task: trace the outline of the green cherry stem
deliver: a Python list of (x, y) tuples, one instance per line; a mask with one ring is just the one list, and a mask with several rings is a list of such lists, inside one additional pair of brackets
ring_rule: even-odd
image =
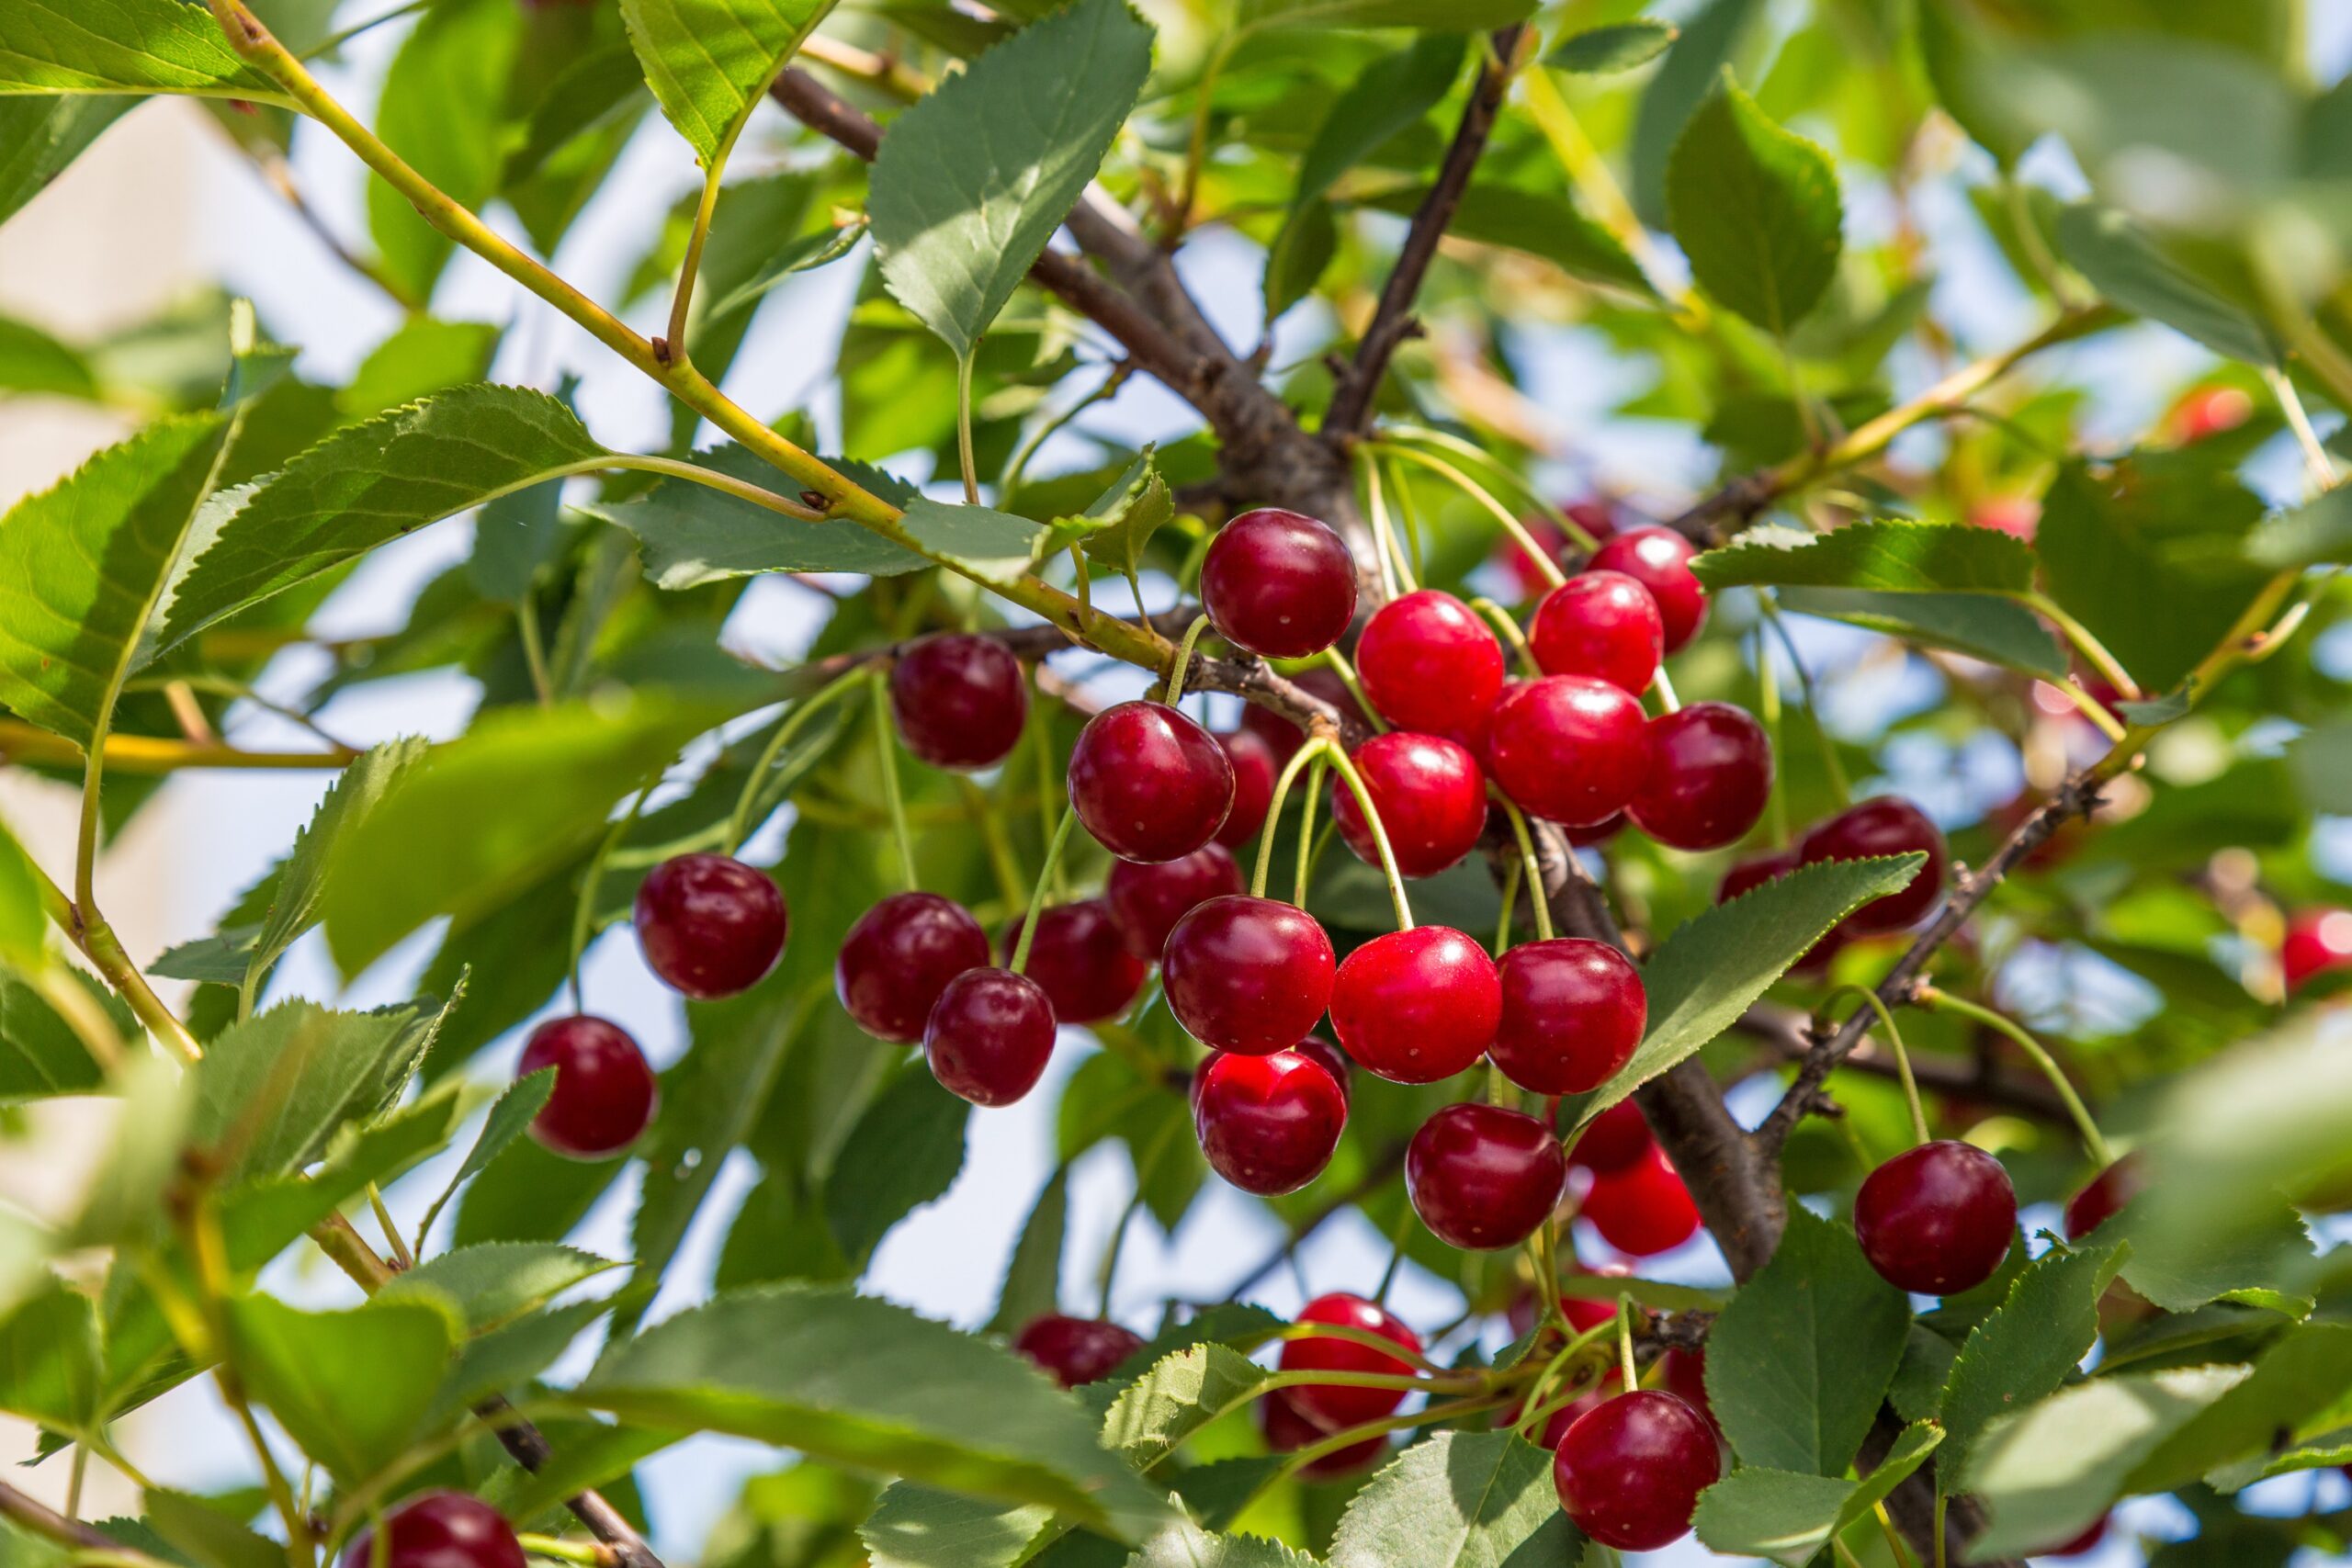
[(1922, 985), (1916, 993), (1916, 1001), (1930, 1010), (1943, 1011), (1972, 1020), (2006, 1036), (2024, 1051), (2045, 1075), (2063, 1101), (2095, 1161), (2102, 1169), (2114, 1162), (2112, 1153), (2091, 1113), (2055, 1059), (2029, 1032), (1996, 1010), (1956, 998), (1933, 987)]
[(1660, 706), (1664, 713), (1670, 714), (1678, 712), (1681, 705), (1667, 671), (1662, 661), (1654, 672), (1653, 686), (1657, 695)]
[(1076, 820), (1075, 811), (1066, 807), (1047, 846), (1034, 894), (1023, 919), (1019, 937), (1009, 967), (1016, 976), (1023, 973), (1031, 950), (1039, 913), (1047, 902), (1049, 892), (1054, 886), (1063, 851)]
[(1349, 787), (1375, 841), (1379, 860), (1394, 904), (1399, 931), (1411, 931), (1415, 926), (1404, 884), (1386, 831), (1363, 780), (1341, 747), (1330, 739), (1319, 737), (1309, 743), (1309, 748), (1319, 748)]
[(1487, 619), (1501, 637), (1515, 651), (1524, 671), (1532, 677), (1540, 676), (1542, 672), (1522, 629), (1506, 608), (1490, 598), (1482, 595), (1474, 597), (1469, 601), (1471, 607)]
[(1327, 765), (1319, 756), (1311, 766), (1303, 797), (1299, 831), (1294, 904), (1303, 909), (1307, 899), (1315, 847), (1315, 819), (1317, 802), (1323, 789)]
[(753, 766), (728, 822), (723, 852), (733, 856), (750, 834), (752, 814), (770, 773), (786, 750), (807, 728), (810, 720), (834, 700), (874, 673), (862, 665), (843, 674), (807, 698), (781, 723)]
[(1858, 996), (1875, 1012), (1886, 1034), (1919, 1145), (1932, 1141), (1920, 1094), (1905, 1045), (1888, 1006), (1873, 989), (1848, 982), (1833, 988), (1825, 1000), (1824, 1009), (1843, 995)]
[(1382, 442), (1361, 443), (1360, 447), (1413, 463), (1436, 474), (1489, 513), (1502, 528), (1533, 561), (1550, 587), (1555, 588), (1565, 583), (1567, 577), (1537, 543), (1519, 519), (1487, 489), (1452, 463), (1414, 447)]
[(1380, 464), (1368, 454), (1360, 454), (1359, 463), (1366, 498), (1366, 511), (1374, 531), (1375, 563), (1385, 601), (1399, 597), (1396, 566), (1397, 557), (1391, 536), (1390, 517)]
[(1633, 1333), (1633, 1302), (1630, 1294), (1620, 1294), (1617, 1321), (1619, 1362), (1623, 1389), (1629, 1393), (1638, 1386), (1638, 1376), (1635, 1363)]
[(647, 802), (667, 769), (656, 769), (636, 795), (626, 813), (608, 830), (584, 869), (571, 933), (567, 973), (574, 1012), (585, 1012), (582, 976), (582, 957), (593, 928), (596, 897), (604, 872), (615, 850), (640, 818)]
[(1416, 1213), (1409, 1201), (1400, 1205), (1399, 1219), (1390, 1234), (1391, 1247), (1390, 1254), (1373, 1300), (1376, 1305), (1384, 1305), (1397, 1276), (1404, 1259), (1410, 1226), (1416, 1220)]
[(1501, 905), (1498, 928), (1492, 946), (1492, 953), (1498, 961), (1511, 945), (1516, 903), (1523, 874), (1521, 862), (1513, 861), (1506, 867), (1500, 890)]
[(908, 891), (918, 890), (920, 882), (898, 769), (896, 729), (888, 709), (886, 682), (877, 671), (868, 671), (876, 746), (886, 806), (898, 852), (902, 879)]
[(1171, 659), (1169, 678), (1162, 701), (1171, 706), (1178, 704), (1182, 694), (1184, 676), (1200, 636), (1210, 625), (1209, 618), (1204, 614), (1195, 617), (1185, 632)]
[(1362, 711), (1367, 722), (1378, 733), (1387, 733), (1391, 728), (1381, 717), (1367, 697), (1351, 663), (1334, 646), (1326, 649), (1319, 657), (1339, 677)]
[[(1515, 805), (1496, 790), (1490, 796), (1502, 807), (1511, 826), (1521, 854), (1525, 874), (1525, 884), (1539, 941), (1551, 941), (1555, 935), (1548, 902), (1544, 893), (1540, 863), (1525, 817)], [(1507, 900), (1506, 919), (1510, 914)]]
[(1321, 740), (1317, 739), (1308, 740), (1290, 758), (1277, 780), (1260, 836), (1259, 849), (1250, 888), (1251, 897), (1263, 897), (1270, 875), (1275, 826), (1279, 819), (1294, 784), (1301, 772), (1318, 758)]

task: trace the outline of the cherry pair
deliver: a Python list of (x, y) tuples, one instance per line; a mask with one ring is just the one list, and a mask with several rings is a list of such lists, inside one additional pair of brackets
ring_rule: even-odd
[[(1394, 1413), (1404, 1400), (1406, 1390), (1312, 1383), (1277, 1389), (1260, 1403), (1259, 1419), (1269, 1446), (1278, 1451), (1295, 1451), (1349, 1429), (1380, 1421)], [(1281, 1372), (1317, 1371), (1408, 1378), (1416, 1371), (1413, 1363), (1352, 1339), (1322, 1335), (1285, 1339), (1277, 1365)], [(1296, 1319), (1300, 1325), (1344, 1328), (1389, 1340), (1417, 1358), (1424, 1348), (1418, 1334), (1378, 1303), (1351, 1293), (1333, 1292), (1308, 1302)], [(1326, 1480), (1366, 1468), (1387, 1450), (1385, 1436), (1375, 1434), (1309, 1461), (1302, 1473)]]

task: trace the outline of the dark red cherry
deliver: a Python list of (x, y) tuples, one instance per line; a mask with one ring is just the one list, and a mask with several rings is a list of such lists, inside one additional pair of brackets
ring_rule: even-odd
[(1788, 850), (1741, 860), (1725, 872), (1716, 889), (1715, 903), (1722, 904), (1742, 896), (1768, 882), (1787, 874), (1796, 869), (1800, 863), (1795, 850)]
[(1516, 1246), (1546, 1221), (1558, 1203), (1567, 1170), (1558, 1141), (1544, 1122), (1518, 1111), (1482, 1103), (1460, 1103), (1442, 1108), (1424, 1122), (1408, 1144), (1405, 1172), (1408, 1196), (1422, 1223), (1442, 1241), (1464, 1250), (1493, 1250)]
[(1348, 1097), (1340, 1083), (1321, 1063), (1294, 1049), (1261, 1056), (1216, 1052), (1195, 1072), (1192, 1105), (1198, 1142), (1211, 1168), (1233, 1186), (1260, 1196), (1285, 1195), (1308, 1184), (1325, 1168), (1337, 1146), (1347, 1118)]
[(1690, 1240), (1699, 1228), (1700, 1217), (1685, 1184), (1662, 1151), (1653, 1145), (1644, 1155), (1620, 1168), (1595, 1176), (1581, 1210), (1609, 1245), (1631, 1257), (1646, 1257), (1668, 1252)]
[(1644, 714), (1638, 702), (1622, 689), (1588, 676), (1547, 676), (1518, 687), (1495, 711), (1487, 752), (1496, 781), (1522, 808), (1538, 817), (1573, 826), (1598, 824), (1628, 805), (1642, 784), (1647, 763)]
[(2036, 1556), (2066, 1558), (2087, 1554), (2102, 1544), (2107, 1535), (2110, 1520), (2109, 1514), (2102, 1514), (2091, 1526), (2065, 1543), (2037, 1552)]
[(708, 1000), (737, 995), (764, 977), (775, 964), (786, 941), (788, 919), (784, 898), (774, 882), (764, 874), (728, 855), (691, 852), (664, 861), (645, 876), (635, 897), (633, 921), (639, 945), (650, 969), (669, 986), (692, 998)]
[(1114, 860), (1106, 879), (1103, 897), (1131, 954), (1148, 962), (1158, 962), (1170, 931), (1185, 913), (1210, 898), (1243, 891), (1243, 879), (1233, 857), (1224, 846), (1213, 843), (1187, 856), (1151, 864)]
[[(1148, 976), (1148, 964), (1130, 952), (1106, 898), (1088, 898), (1048, 907), (1039, 913), (1024, 974), (1043, 988), (1059, 1022), (1086, 1026), (1125, 1014)], [(1002, 932), (1001, 952), (1008, 965), (1018, 942), (1023, 921), (1016, 919)]]
[(1047, 1314), (1030, 1320), (1013, 1339), (1013, 1349), (1049, 1373), (1065, 1390), (1093, 1382), (1108, 1375), (1146, 1343), (1137, 1336), (1113, 1322)]
[(1229, 847), (1238, 847), (1253, 839), (1262, 826), (1270, 807), (1279, 771), (1272, 748), (1255, 731), (1245, 729), (1217, 735), (1216, 739), (1227, 754), (1235, 780), (1234, 801), (1226, 820), (1214, 836), (1217, 843)]
[[(1471, 752), (1455, 741), (1424, 734), (1397, 731), (1376, 737), (1358, 749), (1351, 759), (1378, 813), (1402, 876), (1427, 877), (1458, 863), (1476, 843), (1485, 828), (1488, 810), (1484, 775)], [(1378, 849), (1352, 790), (1341, 780), (1333, 781), (1333, 813), (1340, 833), (1359, 858), (1377, 867)]]
[(1311, 1032), (1330, 1000), (1337, 961), (1328, 935), (1314, 917), (1290, 905), (1242, 894), (1212, 898), (1185, 914), (1170, 934), (1162, 957), (1165, 995), (1173, 1015), (1193, 1037), (1216, 1049), (1258, 1055), (1286, 1049)]
[(1500, 987), (1494, 963), (1476, 941), (1449, 927), (1422, 926), (1377, 937), (1354, 950), (1338, 968), (1329, 1004), (1333, 1032), (1351, 1058), (1379, 1077), (1401, 1083), (1430, 1083), (1450, 1077), (1476, 1063), (1494, 1038), (1502, 1009)]
[(2290, 994), (2300, 989), (2316, 976), (2352, 965), (2352, 912), (2330, 907), (2298, 911), (2290, 919), (2279, 956), (2285, 986)]
[(1553, 1474), (1562, 1506), (1573, 1522), (1595, 1540), (1622, 1551), (1656, 1551), (1689, 1531), (1699, 1495), (1721, 1477), (1721, 1457), (1713, 1429), (1700, 1414), (1672, 1393), (1638, 1389), (1605, 1402), (1573, 1423), (1557, 1444)]
[(1498, 966), (1502, 1005), (1498, 1027), (1488, 1051), (1497, 1066), (1519, 1087), (1545, 1095), (1582, 1093), (1599, 1086), (1623, 1066), (1638, 1044), (1646, 1021), (1646, 996), (1636, 970), (1622, 953), (1607, 943), (1581, 938), (1558, 938), (1523, 944), (1507, 951)]
[(991, 767), (1008, 756), (1023, 734), (1028, 709), (1028, 686), (1019, 661), (997, 640), (969, 634), (942, 634), (922, 638), (899, 656), (890, 671), (889, 693), (894, 720), (909, 750), (925, 762), (943, 769), (969, 770)]
[(1630, 1099), (1618, 1101), (1595, 1118), (1577, 1141), (1570, 1156), (1573, 1162), (1598, 1175), (1624, 1168), (1647, 1156), (1655, 1146), (1653, 1135), (1637, 1104)]
[[(1267, 742), (1277, 770), (1295, 753), (1306, 739), (1303, 730), (1289, 719), (1262, 705), (1250, 704), (1242, 710), (1241, 728)], [(1327, 667), (1316, 666), (1288, 678), (1293, 685), (1331, 705), (1341, 714), (1369, 728), (1369, 717), (1340, 675)]]
[(1332, 647), (1351, 625), (1357, 602), (1355, 566), (1348, 547), (1334, 529), (1317, 519), (1278, 508), (1259, 508), (1232, 518), (1215, 536), (1203, 560), (1199, 581), (1204, 609), (1219, 634), (1234, 645), (1268, 658), (1305, 658)]
[(1705, 1350), (1669, 1348), (1660, 1359), (1660, 1380), (1667, 1391), (1680, 1398), (1700, 1415), (1721, 1440), (1721, 1428), (1713, 1413), (1711, 1400), (1705, 1386)]
[(1389, 723), (1400, 729), (1442, 734), (1470, 726), (1495, 705), (1505, 678), (1505, 659), (1497, 637), (1477, 614), (1450, 593), (1426, 589), (1410, 592), (1381, 607), (1368, 621), (1356, 648), (1356, 671), (1369, 701)]
[(1944, 1295), (1967, 1291), (1991, 1278), (2006, 1258), (2017, 1229), (2017, 1201), (2011, 1182), (2002, 1164), (1991, 1154), (1957, 1141), (1937, 1139), (1882, 1163), (1863, 1182), (1855, 1202), (1855, 1227), (1862, 1250), (1876, 1271), (1898, 1288), (1919, 1294)]
[(1687, 564), (1697, 548), (1674, 531), (1661, 526), (1646, 526), (1622, 533), (1603, 542), (1589, 561), (1588, 570), (1620, 572), (1634, 580), (1651, 593), (1661, 617), (1664, 652), (1670, 655), (1687, 645), (1703, 625), (1707, 608), (1706, 592)]
[[(1321, 1335), (1283, 1340), (1277, 1364), (1281, 1371), (1317, 1371), (1408, 1377), (1416, 1371), (1410, 1362), (1352, 1340)], [(1404, 1390), (1308, 1383), (1284, 1390), (1299, 1413), (1328, 1431), (1337, 1431), (1380, 1419), (1395, 1412), (1406, 1397)], [(1423, 1343), (1411, 1328), (1380, 1304), (1349, 1292), (1329, 1292), (1309, 1301), (1298, 1315), (1298, 1324), (1336, 1326), (1378, 1336), (1419, 1356)]]
[(517, 1077), (553, 1066), (557, 1075), (548, 1099), (529, 1127), (535, 1139), (551, 1151), (578, 1159), (602, 1159), (632, 1145), (651, 1120), (659, 1099), (655, 1075), (634, 1039), (617, 1025), (594, 1016), (575, 1015), (549, 1020), (533, 1030), (521, 1057)]
[(1548, 675), (1584, 675), (1605, 681), (1634, 695), (1647, 690), (1663, 655), (1663, 627), (1657, 605), (1641, 583), (1619, 571), (1593, 570), (1581, 573), (1552, 592), (1540, 604), (1529, 629), (1530, 646), (1539, 667)]
[(1146, 863), (1174, 860), (1207, 845), (1227, 818), (1235, 797), (1235, 773), (1224, 750), (1208, 732), (1172, 706), (1148, 700), (1134, 700), (1103, 710), (1087, 723), (1075, 744), (1068, 770), (1070, 803), (1089, 832), (1115, 856)]
[(1594, 847), (1608, 842), (1623, 830), (1627, 820), (1623, 812), (1611, 815), (1598, 824), (1563, 828), (1564, 834), (1571, 844), (1578, 848)]
[[(1318, 1442), (1332, 1435), (1295, 1407), (1286, 1390), (1276, 1390), (1257, 1404), (1258, 1421), (1269, 1448), (1277, 1452), (1292, 1452)], [(1330, 1480), (1371, 1468), (1389, 1450), (1385, 1435), (1375, 1435), (1306, 1462), (1299, 1473), (1314, 1480)]]
[(2144, 1178), (2137, 1156), (2127, 1156), (2109, 1164), (2067, 1202), (2064, 1212), (2064, 1231), (2069, 1242), (2082, 1241), (2129, 1203), (2144, 1188)]
[(1940, 830), (1915, 806), (1900, 797), (1883, 796), (1860, 803), (1807, 831), (1799, 848), (1802, 863), (1894, 855), (1917, 851), (1928, 854), (1927, 863), (1904, 888), (1870, 902), (1845, 919), (1843, 929), (1857, 935), (1900, 930), (1916, 922), (1937, 903), (1946, 863), (1946, 845)]
[(951, 980), (932, 1010), (922, 1040), (931, 1072), (944, 1088), (978, 1106), (1002, 1106), (1017, 1102), (1035, 1086), (1050, 1058), (1056, 1036), (1056, 1012), (1046, 990), (1029, 976), (986, 966), (968, 970)]
[(945, 897), (919, 891), (886, 897), (858, 919), (846, 935), (835, 964), (836, 994), (852, 1019), (868, 1033), (893, 1043), (910, 1043), (921, 1039), (933, 1007), (951, 980), (964, 972), (989, 964), (990, 956), (987, 935), (963, 907)]
[[(424, 1493), (393, 1509), (384, 1523), (390, 1533), (383, 1568), (525, 1568), (526, 1558), (514, 1531), (497, 1510), (469, 1495), (438, 1489)], [(374, 1529), (363, 1530), (345, 1550), (342, 1568), (370, 1568), (375, 1562)]]
[[(1562, 1310), (1571, 1328), (1579, 1333), (1613, 1320), (1617, 1311), (1613, 1299), (1563, 1294)], [(1507, 1311), (1507, 1319), (1514, 1336), (1524, 1336), (1533, 1328), (1540, 1308), (1534, 1290), (1530, 1286), (1515, 1296)], [(1631, 1272), (1620, 1265), (1589, 1271), (1595, 1275), (1623, 1276)]]
[(1352, 1066), (1347, 1055), (1336, 1045), (1318, 1035), (1308, 1035), (1290, 1049), (1320, 1065), (1331, 1075), (1340, 1089), (1343, 1101), (1351, 1100), (1352, 1089)]
[(1743, 837), (1762, 815), (1771, 789), (1773, 762), (1770, 743), (1758, 723), (1744, 710), (1729, 704), (1705, 701), (1652, 719), (1645, 726), (1648, 760), (1645, 781), (1627, 806), (1627, 816), (1650, 837), (1678, 849), (1702, 851), (1723, 847)]

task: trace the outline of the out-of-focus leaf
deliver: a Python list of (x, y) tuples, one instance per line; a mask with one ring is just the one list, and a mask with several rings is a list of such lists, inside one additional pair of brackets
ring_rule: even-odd
[[(394, 57), (385, 77), (374, 123), (378, 136), (405, 162), (461, 206), (479, 209), (496, 189), (503, 158), (506, 84), (523, 39), (524, 9), (505, 0), (443, 0), (426, 9)], [(429, 225), (407, 198), (379, 179), (366, 186), (369, 229), (385, 271), (415, 302), (425, 302), (456, 248), (454, 240)]]
[(1910, 1425), (1878, 1465), (1860, 1482), (1745, 1465), (1702, 1495), (1693, 1524), (1702, 1544), (1724, 1555), (1767, 1557), (1790, 1568), (1804, 1568), (1829, 1542), (1871, 1514), (1885, 1496), (1934, 1452), (1944, 1434), (1930, 1422)]
[(1634, 69), (1657, 57), (1676, 41), (1679, 31), (1673, 24), (1645, 17), (1627, 22), (1594, 28), (1568, 36), (1545, 57), (1545, 65), (1576, 73), (1611, 73)]
[(1834, 164), (1822, 148), (1774, 124), (1726, 74), (1721, 89), (1699, 107), (1676, 143), (1667, 170), (1666, 197), (1672, 228), (1700, 284), (1721, 303), (1772, 333), (1784, 335), (1817, 303), (1835, 273), (1841, 246), (1842, 209)]

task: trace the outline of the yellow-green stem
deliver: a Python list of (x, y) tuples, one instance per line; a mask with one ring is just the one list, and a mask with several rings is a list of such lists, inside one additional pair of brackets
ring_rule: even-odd
[(2088, 1109), (2055, 1059), (2028, 1031), (1996, 1010), (1953, 996), (1932, 986), (1921, 986), (1915, 998), (1920, 1006), (1964, 1017), (2001, 1033), (2025, 1052), (2052, 1084), (2076, 1126), (2089, 1153), (2101, 1169), (2113, 1163), (2114, 1156)]
[(1495, 518), (1497, 522), (1532, 558), (1550, 586), (1555, 588), (1566, 582), (1566, 574), (1533, 538), (1517, 517), (1487, 490), (1453, 463), (1414, 447), (1386, 443), (1364, 443), (1377, 452), (1424, 467), (1450, 482)]
[(897, 732), (889, 709), (885, 682), (868, 670), (877, 758), (886, 806), (899, 862), (902, 881), (907, 891), (917, 890), (921, 884), (899, 774)]
[(1010, 964), (1012, 974), (1023, 975), (1031, 952), (1040, 911), (1046, 907), (1063, 852), (1076, 820), (1075, 810), (1065, 807), (1059, 822), (1048, 842), (1035, 887), (1023, 919), (1019, 937)]
[(1886, 1035), (1912, 1120), (1917, 1142), (1923, 1145), (1932, 1140), (1924, 1109), (1924, 1105), (1904, 1043), (1886, 1002), (1871, 988), (1849, 983), (1835, 987), (1825, 999), (1825, 1008), (1844, 994), (1860, 998), (1876, 1015)]
[(1361, 813), (1374, 840), (1380, 864), (1390, 891), (1399, 931), (1411, 931), (1415, 926), (1402, 876), (1376, 807), (1364, 782), (1340, 745), (1326, 737), (1310, 741), (1309, 748), (1320, 748), (1355, 798)]
[(1490, 798), (1501, 807), (1511, 827), (1525, 872), (1525, 884), (1539, 941), (1551, 941), (1555, 934), (1542, 874), (1541, 864), (1526, 818), (1515, 804), (1497, 791), (1490, 791)]

